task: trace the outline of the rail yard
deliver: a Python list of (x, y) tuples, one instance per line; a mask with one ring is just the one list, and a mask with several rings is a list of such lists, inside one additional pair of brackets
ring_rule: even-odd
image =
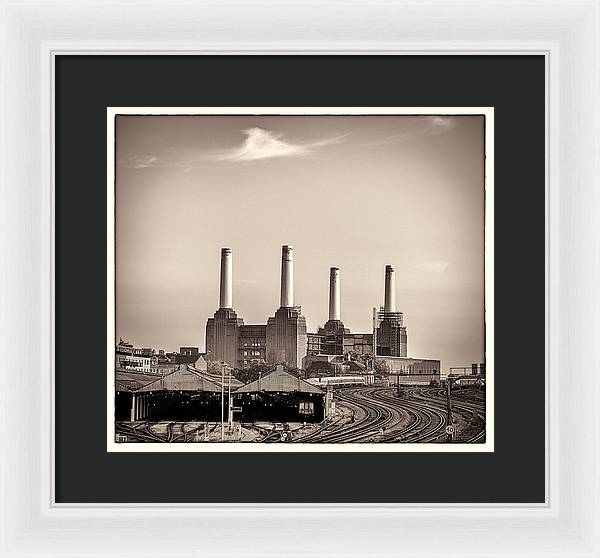
[(485, 443), (485, 386), (457, 386), (452, 389), (452, 401), (449, 413), (447, 394), (445, 387), (415, 386), (356, 385), (337, 388), (332, 392), (336, 410), (323, 421), (311, 424), (304, 422), (237, 422), (230, 424), (222, 433), (222, 423), (217, 421), (119, 421), (116, 425), (117, 441), (134, 443), (186, 443), (227, 442), (308, 444), (323, 443), (341, 444), (366, 443), (481, 443)]

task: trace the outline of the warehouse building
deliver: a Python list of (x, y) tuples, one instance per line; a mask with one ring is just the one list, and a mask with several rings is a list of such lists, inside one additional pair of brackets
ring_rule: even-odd
[(205, 377), (188, 365), (182, 364), (176, 370), (164, 375), (148, 374), (121, 369), (115, 370), (115, 421), (162, 421), (169, 420), (178, 421), (195, 420), (218, 421), (221, 416), (221, 384)]
[(234, 394), (234, 405), (241, 409), (239, 416), (242, 422), (320, 422), (325, 419), (326, 392), (319, 388), (287, 372), (282, 365), (277, 365), (274, 369), (251, 382), (237, 389)]

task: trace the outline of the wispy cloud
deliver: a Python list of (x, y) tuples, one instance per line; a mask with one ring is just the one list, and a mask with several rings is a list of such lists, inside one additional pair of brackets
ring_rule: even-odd
[(427, 262), (417, 265), (416, 268), (422, 270), (439, 274), (441, 274), (445, 272), (450, 262), (442, 261), (434, 261), (432, 262)]
[(258, 160), (279, 157), (303, 156), (311, 153), (318, 148), (340, 142), (346, 136), (338, 136), (316, 141), (295, 143), (284, 139), (282, 134), (277, 134), (261, 128), (255, 127), (243, 130), (245, 138), (241, 145), (233, 148), (217, 151), (209, 155), (212, 160), (238, 162)]
[(150, 155), (143, 155), (139, 156), (132, 157), (130, 162), (132, 168), (139, 169), (153, 167), (157, 161), (157, 157)]
[(278, 134), (265, 129), (254, 127), (242, 131), (245, 137), (241, 144), (233, 148), (204, 151), (196, 151), (188, 150), (181, 154), (171, 149), (162, 155), (149, 154), (137, 155), (125, 158), (119, 161), (120, 166), (135, 169), (158, 168), (179, 168), (188, 175), (193, 169), (209, 162), (246, 162), (281, 157), (295, 157), (309, 155), (319, 148), (338, 143), (344, 140), (347, 134), (323, 139), (300, 142), (294, 142), (284, 139), (283, 134)]
[(449, 116), (435, 115), (423, 116), (407, 117), (401, 121), (401, 127), (397, 133), (394, 133), (373, 142), (368, 145), (383, 145), (408, 141), (421, 138), (445, 133), (453, 128), (456, 122), (455, 118)]

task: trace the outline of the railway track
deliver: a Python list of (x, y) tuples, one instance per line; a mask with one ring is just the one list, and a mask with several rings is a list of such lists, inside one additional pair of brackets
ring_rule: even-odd
[(446, 425), (446, 415), (439, 409), (418, 402), (402, 400), (390, 394), (389, 390), (385, 389), (375, 393), (380, 400), (387, 401), (389, 405), (394, 405), (415, 417), (414, 421), (402, 429), (390, 433), (380, 441), (385, 442), (422, 443), (436, 440)]
[(304, 437), (298, 438), (294, 442), (307, 443), (353, 443), (369, 441), (374, 441), (383, 429), (393, 428), (407, 418), (404, 411), (384, 401), (377, 400), (372, 393), (372, 388), (350, 388), (336, 391), (336, 399), (339, 405), (346, 407), (349, 411), (350, 416), (354, 417), (354, 421), (339, 420), (332, 424), (325, 425), (316, 431)]
[(351, 410), (351, 418), (349, 422), (344, 415), (331, 423), (326, 421), (320, 426), (312, 432), (303, 436), (297, 438), (293, 438), (290, 443), (305, 443), (315, 438), (324, 434), (328, 431), (332, 430), (337, 431), (343, 429), (344, 425), (349, 423), (355, 422), (355, 412)]
[[(333, 423), (327, 424), (315, 431), (293, 441), (297, 443), (357, 443), (364, 442), (387, 443), (430, 443), (445, 441), (445, 428), (447, 424), (445, 393), (438, 388), (414, 388), (408, 390), (408, 397), (401, 399), (395, 396), (392, 388), (365, 387), (344, 389), (335, 392), (338, 405), (346, 407), (356, 417), (354, 423), (339, 419)], [(453, 416), (458, 416), (460, 423), (469, 425), (481, 422), (482, 428), (460, 441), (464, 443), (476, 443), (485, 439), (485, 411), (481, 401), (469, 402), (462, 399), (453, 403)]]
[[(346, 410), (343, 416), (332, 422), (325, 422), (310, 433), (296, 437), (293, 433), (289, 443), (432, 443), (445, 441), (445, 428), (447, 424), (445, 391), (439, 388), (421, 387), (405, 388), (406, 397), (396, 397), (393, 388), (367, 386), (338, 389), (335, 393), (337, 404)], [(480, 443), (485, 441), (485, 399), (478, 390), (461, 390), (453, 400), (452, 405), (453, 417), (458, 418), (459, 430), (454, 441), (462, 443)], [(171, 443), (187, 441), (192, 434), (198, 433), (202, 425), (186, 430), (186, 423), (168, 422), (164, 434), (155, 432), (152, 423), (145, 422), (135, 424), (117, 423), (116, 432), (127, 436), (129, 441)], [(279, 443), (281, 432), (252, 424), (261, 436), (256, 442), (269, 443)], [(218, 427), (216, 422), (211, 431)]]
[[(485, 401), (483, 397), (475, 397), (472, 399), (466, 400), (463, 392), (461, 397), (453, 397), (452, 408), (454, 413), (461, 415), (468, 425), (480, 423), (479, 430), (474, 434), (463, 436), (464, 439), (460, 439), (460, 432), (459, 437), (456, 441), (464, 443), (479, 443), (485, 441)], [(430, 401), (434, 405), (445, 409), (446, 402), (444, 390), (425, 388), (421, 388), (412, 393), (412, 396), (417, 399)]]
[(143, 423), (132, 426), (122, 423), (117, 423), (116, 428), (116, 433), (127, 435), (128, 441), (135, 440), (142, 442), (163, 442), (167, 441), (156, 434), (149, 429), (149, 423)]

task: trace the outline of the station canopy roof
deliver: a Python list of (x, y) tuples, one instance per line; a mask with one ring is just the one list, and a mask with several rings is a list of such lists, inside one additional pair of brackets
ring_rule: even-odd
[[(192, 370), (201, 377), (217, 385), (220, 389), (222, 378), (222, 374), (215, 374), (199, 368), (193, 365)], [(229, 378), (229, 374), (225, 374), (224, 379), (224, 385), (226, 390), (230, 384), (232, 390), (244, 385), (243, 383), (232, 375)]]
[(143, 387), (156, 381), (160, 377), (156, 374), (149, 374), (127, 369), (118, 368), (115, 372), (115, 386), (118, 391), (128, 391), (133, 392), (138, 390)]
[(221, 392), (221, 386), (204, 377), (199, 373), (186, 364), (180, 364), (179, 368), (165, 375), (147, 374), (121, 369), (116, 369), (115, 386), (118, 391), (140, 392), (161, 391), (190, 391)]
[(275, 369), (267, 373), (260, 378), (237, 389), (235, 393), (268, 392), (290, 393), (294, 392), (324, 394), (323, 390), (287, 372), (282, 365), (277, 365)]

